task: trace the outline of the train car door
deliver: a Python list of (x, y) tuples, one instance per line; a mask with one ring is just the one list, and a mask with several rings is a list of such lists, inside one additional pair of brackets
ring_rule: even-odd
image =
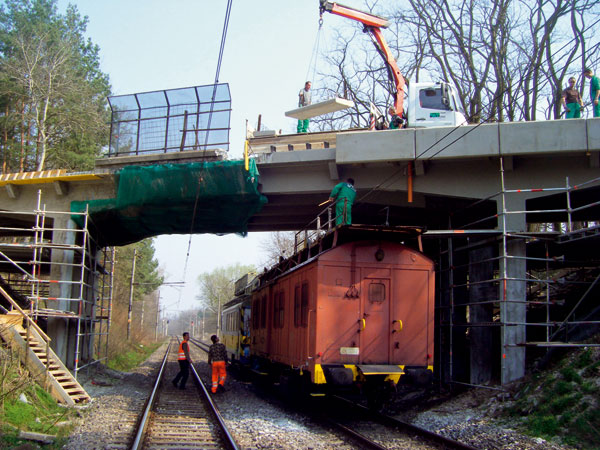
[(391, 340), (392, 350), (392, 359), (391, 363), (422, 366), (431, 363), (431, 355), (433, 351), (433, 284), (434, 280), (432, 271), (415, 268), (410, 270), (404, 269), (394, 271), (394, 299), (391, 313), (392, 325), (392, 336)]
[(389, 319), (390, 315), (390, 280), (383, 278), (365, 278), (363, 281), (362, 298), (363, 306), (362, 317), (359, 321), (360, 337), (360, 362), (363, 364), (389, 364), (389, 343), (390, 323)]

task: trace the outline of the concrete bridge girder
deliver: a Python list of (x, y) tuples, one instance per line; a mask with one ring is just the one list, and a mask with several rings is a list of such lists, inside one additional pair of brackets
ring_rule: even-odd
[[(396, 209), (394, 224), (427, 225), (434, 219), (436, 225), (458, 206), (499, 193), (501, 189), (499, 157), (504, 159), (504, 182), (507, 189), (555, 188), (565, 186), (567, 176), (570, 186), (600, 177), (600, 119), (588, 119), (470, 126), (453, 129), (448, 128), (339, 133), (335, 148), (279, 152), (264, 155), (258, 162), (262, 191), (270, 200), (262, 211), (250, 220), (249, 231), (297, 230), (311, 221), (320, 210), (318, 204), (327, 199), (332, 187), (340, 180), (350, 177), (355, 178), (358, 193), (355, 218), (382, 222), (381, 209), (386, 206)], [(95, 180), (80, 181), (40, 182), (36, 184), (0, 184), (0, 210), (33, 211), (37, 208), (37, 190), (42, 189), (42, 201), (48, 217), (55, 218), (55, 227), (69, 229), (75, 225), (68, 219), (61, 219), (50, 211), (70, 211), (70, 201), (115, 198), (114, 177), (104, 169)], [(503, 336), (502, 351), (506, 355), (502, 373), (502, 382), (508, 382), (523, 375), (525, 349), (512, 346), (524, 341), (524, 327), (509, 327)], [(525, 211), (527, 200), (548, 195), (542, 191), (506, 195), (508, 209)], [(524, 322), (525, 304), (506, 304), (501, 315), (504, 322)], [(501, 277), (525, 279), (525, 262), (509, 260), (502, 269)], [(525, 282), (507, 281), (506, 299), (525, 300)], [(414, 198), (412, 204), (407, 201), (407, 162), (415, 163)], [(526, 217), (507, 217), (507, 230), (526, 230)], [(525, 256), (524, 242), (514, 241), (506, 246), (510, 256)], [(57, 340), (60, 353), (73, 344), (71, 337)], [(502, 203), (495, 197), (495, 212), (502, 213)], [(60, 333), (60, 319), (56, 319), (56, 336)], [(74, 277), (66, 273), (55, 273), (57, 277)]]

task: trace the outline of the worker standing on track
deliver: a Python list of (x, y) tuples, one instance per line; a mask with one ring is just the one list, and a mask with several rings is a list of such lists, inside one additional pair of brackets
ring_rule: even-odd
[(189, 347), (188, 343), (189, 339), (189, 333), (184, 331), (183, 335), (183, 339), (179, 346), (178, 357), (178, 362), (180, 367), (180, 371), (172, 381), (173, 386), (180, 389), (184, 391), (187, 380), (189, 376), (189, 368), (191, 363), (191, 359), (189, 353)]
[[(310, 105), (312, 102), (311, 98), (312, 94), (310, 90), (311, 88), (311, 81), (306, 81), (304, 88), (300, 90), (299, 94), (299, 98), (298, 107), (304, 107)], [(297, 127), (297, 133), (307, 133), (309, 125), (310, 119), (299, 119)]]
[(224, 391), (224, 385), (226, 378), (226, 371), (227, 353), (225, 345), (219, 342), (218, 336), (212, 335), (210, 340), (214, 343), (209, 347), (208, 358), (208, 362), (212, 367), (212, 394), (217, 393), (217, 391)]
[(356, 190), (354, 187), (354, 180), (348, 177), (347, 182), (338, 183), (331, 192), (329, 200), (336, 202), (336, 226), (341, 224), (350, 225), (352, 221), (351, 214), (351, 208), (356, 196)]

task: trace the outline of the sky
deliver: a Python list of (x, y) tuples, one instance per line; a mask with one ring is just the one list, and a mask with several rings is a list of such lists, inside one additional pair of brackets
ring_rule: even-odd
[[(227, 1), (189, 0), (58, 0), (59, 11), (64, 12), (69, 3), (76, 5), (80, 15), (88, 17), (87, 36), (100, 47), (101, 70), (110, 76), (113, 95), (119, 95), (210, 84), (214, 83)], [(281, 0), (233, 0), (219, 81), (229, 84), (232, 100), (230, 143), (230, 159), (242, 156), (247, 120), (253, 127), (261, 114), (263, 127), (280, 130), (284, 133), (295, 132), (296, 121), (284, 116), (285, 111), (297, 108), (297, 94), (314, 70), (311, 60), (319, 26), (318, 0), (285, 1)], [(185, 279), (184, 272), (189, 239), (188, 235), (170, 235), (158, 237), (155, 242), (156, 256), (167, 282), (185, 281), (185, 287), (162, 286), (160, 291), (162, 307), (169, 313), (197, 307), (198, 286), (196, 280), (199, 274), (236, 263), (262, 266), (266, 259), (260, 243), (266, 239), (265, 233), (250, 233), (247, 237), (203, 235), (193, 235)], [(320, 49), (324, 49), (332, 29), (346, 19), (329, 15), (324, 20)], [(361, 1), (345, 0), (344, 4), (360, 8)]]

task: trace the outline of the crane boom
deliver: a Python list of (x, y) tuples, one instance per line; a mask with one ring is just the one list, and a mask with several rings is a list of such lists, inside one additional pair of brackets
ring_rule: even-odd
[(361, 22), (374, 39), (377, 49), (384, 59), (394, 83), (396, 91), (395, 94), (394, 105), (396, 112), (399, 116), (403, 116), (403, 107), (405, 82), (394, 57), (380, 29), (388, 27), (388, 21), (384, 18), (343, 5), (336, 2), (331, 2), (324, 0), (320, 0), (320, 16), (326, 11), (344, 17)]

